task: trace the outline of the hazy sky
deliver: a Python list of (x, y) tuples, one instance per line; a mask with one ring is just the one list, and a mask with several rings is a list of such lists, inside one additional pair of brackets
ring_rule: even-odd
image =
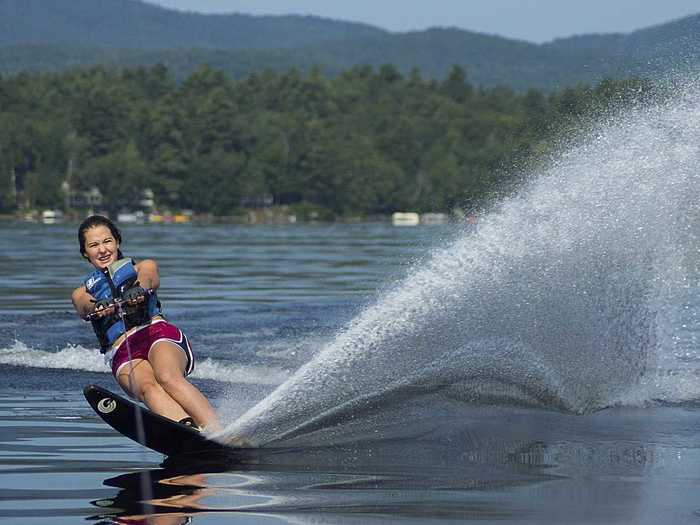
[(700, 0), (294, 0), (145, 0), (149, 2), (176, 9), (212, 13), (235, 12), (253, 14), (309, 14), (338, 19), (363, 22), (394, 31), (403, 31), (438, 26), (450, 26), (538, 42), (576, 34), (602, 32), (627, 32), (700, 12)]

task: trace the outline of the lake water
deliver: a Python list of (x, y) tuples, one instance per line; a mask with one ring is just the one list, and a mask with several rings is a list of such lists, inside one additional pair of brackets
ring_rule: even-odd
[[(88, 382), (117, 390), (96, 349), (89, 326), (75, 318), (68, 299), (72, 287), (89, 268), (78, 255), (74, 225), (1, 224), (0, 228), (0, 370), (3, 379), (0, 388), (0, 519), (15, 523), (74, 523), (80, 520), (124, 520), (147, 513), (151, 523), (231, 523), (336, 523), (476, 521), (480, 522), (569, 523), (695, 523), (699, 520), (700, 452), (700, 412), (695, 402), (646, 402), (574, 414), (543, 398), (533, 403), (484, 384), (481, 394), (491, 389), (494, 396), (477, 401), (423, 387), (426, 380), (409, 382), (400, 396), (379, 394), (370, 408), (356, 410), (341, 422), (336, 420), (244, 457), (204, 458), (191, 464), (161, 465), (163, 458), (116, 434), (100, 421), (83, 400), (80, 389)], [(125, 252), (137, 258), (157, 256), (163, 276), (161, 294), (168, 316), (191, 336), (199, 362), (195, 380), (214, 401), (227, 422), (232, 422), (313, 357), (330, 347), (347, 325), (379, 304), (439, 250), (475, 233), (448, 227), (399, 228), (381, 224), (322, 226), (125, 226)], [(387, 346), (394, 359), (412, 359), (416, 349)], [(349, 367), (347, 381), (364, 383)], [(691, 294), (689, 306), (698, 307), (697, 294)], [(689, 360), (688, 368), (697, 373), (698, 362)], [(425, 343), (414, 333), (416, 347)], [(487, 372), (496, 379), (497, 367)]]
[(115, 389), (89, 330), (71, 311), (68, 295), (89, 269), (78, 253), (74, 225), (0, 224), (0, 518), (15, 523), (74, 523), (78, 520), (126, 523), (434, 523), (472, 521), (482, 523), (699, 523), (700, 519), (700, 352), (698, 341), (700, 302), (700, 89), (679, 82), (677, 98), (654, 107), (641, 107), (603, 121), (590, 134), (560, 148), (546, 164), (525, 174), (520, 190), (480, 216), (478, 226), (396, 228), (386, 224), (257, 226), (127, 226), (123, 248), (127, 256), (158, 259), (162, 274), (161, 296), (167, 316), (190, 335), (199, 362), (193, 378), (212, 400), (226, 426), (218, 440), (247, 439), (255, 448), (221, 457), (200, 457), (188, 462), (166, 461), (105, 427), (82, 399), (81, 387), (92, 382)]

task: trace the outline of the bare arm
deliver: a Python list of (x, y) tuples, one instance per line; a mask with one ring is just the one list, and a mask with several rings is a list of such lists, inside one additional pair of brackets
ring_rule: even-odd
[(158, 267), (156, 261), (149, 259), (147, 259), (140, 262), (135, 265), (138, 277), (137, 278), (141, 287), (147, 290), (150, 289), (154, 290), (158, 288), (160, 283)]
[(94, 311), (94, 298), (89, 294), (84, 286), (81, 286), (73, 291), (71, 298), (76, 311), (81, 318), (86, 319), (88, 315)]

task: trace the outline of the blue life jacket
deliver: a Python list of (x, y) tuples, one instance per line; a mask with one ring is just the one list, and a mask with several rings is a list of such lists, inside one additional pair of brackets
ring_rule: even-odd
[[(161, 306), (155, 293), (147, 294), (147, 300), (142, 304), (124, 308), (122, 319), (116, 313), (105, 317), (92, 319), (91, 322), (101, 347), (102, 353), (106, 352), (117, 339), (133, 327), (147, 324), (153, 316), (161, 313)], [(104, 270), (97, 269), (88, 275), (84, 281), (87, 292), (97, 300), (104, 299), (120, 299), (125, 291), (133, 286), (137, 279), (137, 274), (132, 258), (123, 258), (116, 261)]]

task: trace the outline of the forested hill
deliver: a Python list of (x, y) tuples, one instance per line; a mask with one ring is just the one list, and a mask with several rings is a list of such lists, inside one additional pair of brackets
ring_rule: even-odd
[(454, 65), (464, 66), (472, 83), (486, 87), (504, 85), (520, 90), (535, 88), (550, 90), (583, 82), (590, 83), (605, 78), (620, 78), (632, 76), (658, 77), (675, 70), (700, 67), (700, 14), (627, 34), (585, 35), (557, 40), (541, 45), (451, 28), (437, 28), (419, 32), (393, 33), (369, 26), (313, 17), (286, 16), (204, 15), (173, 11), (134, 0), (0, 0), (0, 73), (15, 73), (21, 71), (59, 71), (74, 67), (100, 64), (114, 67), (165, 64), (177, 79), (184, 79), (204, 63), (223, 71), (233, 78), (243, 78), (256, 71), (270, 70), (283, 72), (295, 67), (305, 72), (316, 66), (330, 77), (356, 65), (379, 66), (390, 62), (404, 75), (417, 68), (423, 76), (444, 79)]
[(220, 49), (293, 48), (335, 39), (358, 39), (387, 33), (383, 30), (367, 25), (307, 16), (253, 16), (241, 14), (219, 15), (208, 15), (171, 10), (136, 0), (0, 0), (0, 46), (35, 44), (78, 44), (111, 48), (140, 49), (201, 48)]
[(206, 66), (178, 83), (160, 66), (112, 71), (100, 67), (54, 74), (18, 75), (0, 79), (0, 214), (26, 209), (83, 207), (96, 187), (104, 209), (114, 216), (119, 210), (144, 207), (142, 194), (133, 188), (150, 188), (159, 209), (185, 209), (224, 216), (239, 215), (263, 202), (293, 206), (300, 217), (366, 216), (404, 210), (423, 212), (448, 212), (456, 207), (474, 208), (512, 191), (521, 181), (520, 170), (547, 159), (561, 141), (570, 139), (602, 119), (629, 106), (645, 105), (666, 95), (641, 80), (605, 81), (594, 87), (579, 86), (546, 96), (535, 89), (523, 94), (500, 88), (474, 89), (458, 66), (441, 82), (414, 74), (402, 78), (389, 64), (376, 71), (359, 66), (331, 79), (315, 73), (266, 73), (235, 81)]
[(678, 55), (683, 56), (696, 55), (700, 45), (700, 13), (665, 23), (638, 30), (628, 34), (600, 34), (580, 35), (562, 39), (558, 39), (542, 45), (543, 48), (561, 52), (584, 51), (600, 53), (604, 53), (611, 57), (626, 57), (673, 56)]

